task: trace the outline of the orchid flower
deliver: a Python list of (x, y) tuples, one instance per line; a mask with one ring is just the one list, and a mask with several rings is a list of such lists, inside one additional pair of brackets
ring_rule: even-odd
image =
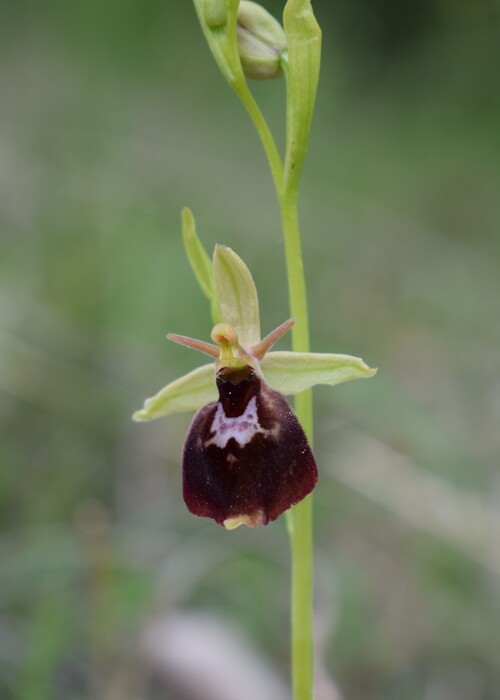
[(375, 372), (359, 358), (341, 354), (271, 351), (271, 347), (295, 324), (293, 319), (288, 320), (261, 339), (257, 291), (249, 269), (237, 254), (227, 246), (216, 245), (212, 263), (196, 234), (193, 217), (189, 210), (183, 210), (184, 239), (189, 259), (201, 287), (210, 301), (214, 318), (218, 320), (211, 334), (212, 343), (175, 334), (166, 336), (171, 340), (210, 356), (212, 360), (168, 384), (133, 414), (134, 421), (149, 421), (174, 413), (197, 410), (185, 442), (183, 457), (183, 492), (187, 507), (193, 514), (212, 518), (229, 530), (243, 524), (253, 527), (273, 520), (312, 491), (317, 481), (316, 464), (302, 427), (283, 395), (293, 395), (319, 384), (333, 385), (353, 379), (372, 376)]

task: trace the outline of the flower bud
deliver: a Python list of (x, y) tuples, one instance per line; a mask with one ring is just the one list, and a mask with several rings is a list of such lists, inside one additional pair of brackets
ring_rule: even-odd
[(214, 28), (222, 25), (226, 23), (228, 13), (226, 0), (203, 0), (202, 2), (204, 19), (208, 27)]
[(262, 6), (248, 0), (241, 0), (238, 10), (237, 19), (237, 36), (239, 53), (243, 71), (248, 78), (257, 79), (267, 79), (279, 77), (282, 73), (281, 58), (287, 47), (286, 37), (283, 29), (279, 22), (266, 10)]

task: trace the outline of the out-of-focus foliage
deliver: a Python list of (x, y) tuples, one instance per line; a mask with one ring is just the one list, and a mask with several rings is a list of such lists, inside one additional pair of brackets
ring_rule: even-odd
[[(144, 395), (195, 366), (197, 358), (163, 340), (167, 330), (209, 339), (210, 315), (183, 253), (179, 210), (188, 203), (196, 214), (199, 234), (209, 250), (217, 242), (229, 244), (248, 262), (259, 288), (264, 334), (287, 316), (285, 278), (277, 208), (260, 146), (242, 110), (210, 61), (190, 3), (145, 0), (20, 1), (0, 9), (0, 696), (2, 700), (183, 699), (182, 682), (153, 663), (143, 638), (161, 615), (202, 610), (235, 623), (285, 679), (288, 654), (286, 537), (283, 524), (229, 534), (188, 514), (181, 501), (179, 463), (187, 416), (134, 426), (129, 417)], [(499, 461), (500, 175), (499, 8), (493, 0), (315, 1), (316, 13), (323, 29), (324, 51), (317, 110), (303, 187), (301, 209), (314, 350), (353, 353), (380, 369), (375, 380), (316, 391), (317, 454), (322, 476), (316, 499), (319, 679), (332, 678), (348, 700), (497, 700), (500, 681), (500, 500)], [(283, 87), (277, 81), (253, 87), (273, 126), (281, 124)], [(278, 16), (282, 3), (276, 0), (265, 5)]]

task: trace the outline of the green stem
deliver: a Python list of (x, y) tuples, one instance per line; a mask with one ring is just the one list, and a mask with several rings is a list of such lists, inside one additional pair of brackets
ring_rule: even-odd
[(264, 117), (244, 79), (232, 86), (246, 109), (252, 121), (259, 136), (268, 160), (276, 191), (279, 198), (283, 180), (283, 166), (280, 154), (271, 131)]
[[(287, 521), (291, 551), (291, 656), (293, 695), (294, 700), (313, 700), (313, 637), (312, 622), (313, 600), (313, 551), (312, 496), (308, 496), (287, 513)], [(296, 322), (292, 332), (292, 350), (309, 352), (309, 332), (307, 298), (298, 219), (297, 190), (285, 180), (282, 161), (270, 129), (246, 83), (238, 82), (233, 87), (247, 110), (258, 133), (267, 157), (278, 197), (284, 236), (290, 311)], [(295, 410), (311, 444), (313, 431), (312, 393), (309, 389), (295, 398)]]
[[(288, 512), (288, 526), (291, 548), (292, 569), (291, 612), (292, 640), (292, 679), (294, 700), (313, 700), (313, 636), (312, 621), (313, 599), (313, 540), (312, 517), (312, 496), (308, 496)], [(302, 257), (298, 220), (297, 197), (295, 191), (285, 191), (280, 198), (280, 206), (284, 236), (290, 307), (291, 314), (296, 320), (292, 337), (292, 350), (305, 352), (309, 351), (309, 332), (306, 288)], [(310, 442), (312, 444), (313, 428), (312, 394), (310, 390), (298, 395), (295, 400), (295, 410)]]
[[(246, 82), (239, 57), (237, 37), (237, 16), (239, 0), (227, 0), (220, 5), (227, 8), (227, 20), (223, 26), (210, 27), (206, 24), (202, 0), (195, 0), (196, 10), (209, 45), (223, 74), (244, 105), (258, 133), (269, 163), (279, 203), (284, 237), (290, 310), (295, 322), (292, 334), (292, 350), (305, 352), (309, 351), (309, 337), (307, 299), (298, 220), (297, 193), (303, 161), (305, 156), (319, 68), (318, 49), (321, 35), (307, 0), (288, 0), (284, 12), (284, 23), (289, 47), (295, 58), (292, 71), (284, 57), (283, 62), (287, 85), (287, 139), (285, 165), (282, 159), (270, 129)], [(313, 565), (312, 498), (309, 496), (286, 513), (291, 547), (291, 595), (292, 675), (294, 700), (313, 700), (313, 640), (312, 635)], [(295, 402), (296, 413), (311, 443), (313, 432), (312, 394), (309, 390), (297, 396)]]
[(303, 265), (298, 219), (297, 196), (295, 191), (285, 190), (280, 198), (280, 206), (284, 238), (290, 309), (291, 315), (297, 320), (292, 332), (292, 346), (294, 351), (309, 352), (309, 334), (306, 286)]

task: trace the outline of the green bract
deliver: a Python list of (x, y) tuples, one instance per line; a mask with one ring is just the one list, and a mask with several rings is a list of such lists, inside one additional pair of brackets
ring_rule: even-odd
[(226, 0), (225, 15), (222, 10), (221, 3), (214, 0), (211, 4), (204, 0), (193, 0), (203, 32), (213, 55), (221, 71), (231, 85), (244, 80), (243, 73), (238, 53), (236, 34), (236, 20), (239, 0)]
[(214, 306), (220, 310), (223, 322), (216, 325), (211, 337), (219, 346), (182, 336), (172, 335), (170, 339), (214, 357), (215, 363), (203, 365), (167, 385), (153, 397), (146, 400), (142, 409), (138, 410), (133, 417), (135, 421), (149, 421), (169, 414), (196, 410), (217, 398), (215, 379), (216, 367), (250, 364), (257, 369), (272, 388), (287, 396), (297, 394), (318, 384), (334, 385), (348, 380), (372, 376), (376, 370), (370, 368), (359, 358), (342, 354), (307, 353), (297, 352), (269, 352), (270, 347), (293, 326), (293, 320), (288, 321), (260, 341), (259, 305), (255, 285), (249, 269), (237, 254), (226, 246), (216, 245), (212, 267), (195, 233), (194, 220), (189, 210), (183, 210), (184, 234), (190, 260), (200, 285)]
[(211, 303), (214, 296), (214, 284), (211, 260), (207, 253), (196, 232), (195, 220), (191, 211), (187, 207), (182, 210), (182, 227), (183, 239), (186, 253), (195, 276), (203, 292)]
[(211, 306), (212, 317), (215, 323), (222, 321), (215, 291), (214, 278), (213, 274), (212, 263), (208, 254), (196, 233), (195, 221), (192, 213), (187, 207), (182, 210), (182, 225), (183, 239), (186, 253), (195, 276), (203, 292), (209, 301)]
[(289, 188), (295, 189), (299, 181), (306, 153), (313, 113), (319, 76), (321, 52), (321, 31), (314, 15), (310, 0), (288, 0), (284, 10), (284, 29), (288, 45), (288, 59), (284, 64), (287, 83), (287, 130), (284, 174)]

